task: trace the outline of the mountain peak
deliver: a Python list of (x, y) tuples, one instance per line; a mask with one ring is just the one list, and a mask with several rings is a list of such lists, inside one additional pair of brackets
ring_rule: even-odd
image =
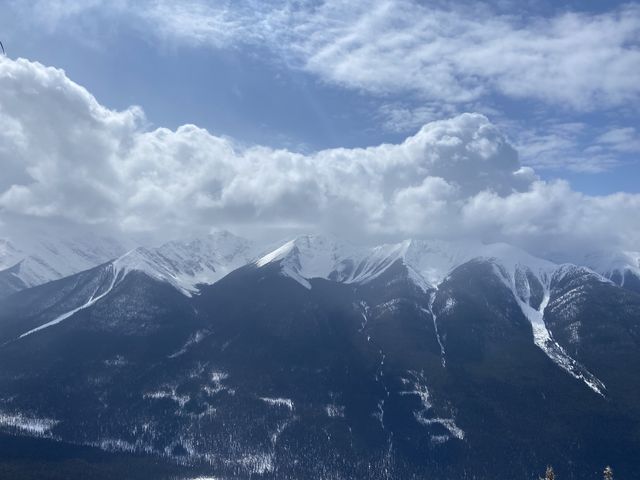
[(397, 262), (402, 262), (410, 271), (410, 275), (422, 289), (427, 286), (437, 286), (456, 267), (474, 258), (482, 258), (496, 263), (512, 277), (518, 264), (537, 272), (551, 272), (555, 266), (553, 263), (533, 256), (518, 248), (507, 244), (491, 244), (485, 245), (480, 243), (433, 240), (407, 239), (397, 243), (384, 244), (373, 247), (355, 247), (331, 237), (319, 235), (301, 235), (270, 251), (255, 262), (256, 266), (262, 267), (268, 264), (280, 262), (285, 275), (289, 276), (310, 289), (309, 279), (316, 278), (332, 279), (346, 283), (366, 283), (376, 278)]
[[(65, 277), (94, 267), (118, 257), (127, 251), (130, 246), (127, 242), (107, 236), (93, 235), (76, 236), (72, 235), (55, 235), (36, 232), (22, 232), (12, 231), (9, 238), (0, 239), (0, 288), (10, 280), (19, 284), (24, 288), (32, 287)], [(0, 297), (4, 292), (0, 291)]]
[(202, 237), (192, 238), (184, 241), (174, 240), (153, 248), (139, 247), (128, 252), (113, 262), (117, 272), (121, 272), (125, 275), (131, 271), (140, 271), (155, 279), (168, 282), (187, 296), (194, 294), (198, 289), (197, 285), (214, 283), (232, 271), (250, 262), (255, 255), (255, 246), (249, 241), (225, 231), (220, 231)]
[[(344, 270), (344, 262), (353, 262), (362, 256), (361, 250), (346, 243), (342, 242), (331, 236), (321, 235), (300, 235), (259, 258), (254, 264), (259, 268), (274, 263), (280, 263), (284, 274), (294, 279), (307, 288), (311, 288), (308, 279), (315, 278), (328, 278), (333, 277)], [(343, 279), (341, 274), (339, 280)]]

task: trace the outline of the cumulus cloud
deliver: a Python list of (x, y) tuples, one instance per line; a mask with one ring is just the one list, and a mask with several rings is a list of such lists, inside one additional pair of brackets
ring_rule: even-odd
[(572, 191), (566, 182), (541, 182), (531, 168), (521, 167), (517, 152), (485, 116), (471, 113), (429, 123), (401, 143), (354, 149), (336, 148), (305, 154), (259, 146), (243, 147), (191, 124), (174, 129), (149, 129), (139, 107), (114, 112), (99, 104), (90, 93), (70, 80), (63, 71), (22, 59), (16, 60), (0, 59), (0, 124), (7, 127), (0, 130), (0, 214), (7, 228), (7, 218), (59, 220), (92, 227), (101, 226), (128, 233), (147, 233), (164, 238), (202, 232), (214, 227), (249, 230), (256, 234), (279, 228), (291, 231), (325, 230), (361, 241), (412, 236), (449, 238), (470, 237), (493, 241), (507, 241), (538, 250), (550, 244), (566, 247), (604, 242), (615, 247), (638, 248), (640, 195), (619, 194), (594, 198)]
[(3, 58), (0, 64), (2, 88), (2, 101), (0, 105), (0, 124), (6, 126), (0, 132), (3, 175), (0, 179), (1, 203), (5, 208), (36, 216), (68, 215), (89, 223), (106, 215), (117, 205), (119, 192), (112, 187), (118, 183), (119, 172), (110, 164), (125, 151), (133, 140), (131, 133), (136, 131), (143, 116), (141, 110), (135, 107), (121, 112), (110, 111), (102, 106), (85, 89), (70, 81), (62, 71), (21, 60), (15, 62)]
[[(13, 1), (9, 3), (16, 20), (31, 32), (34, 22), (44, 31), (60, 30), (99, 49), (110, 43), (103, 41), (125, 28), (154, 44), (154, 48), (173, 49), (181, 46), (248, 51), (254, 56), (282, 68), (312, 75), (323, 83), (363, 93), (371, 100), (375, 121), (387, 132), (409, 134), (430, 121), (451, 117), (465, 111), (479, 111), (494, 118), (511, 135), (521, 152), (523, 163), (538, 169), (569, 170), (594, 173), (615, 168), (638, 152), (638, 134), (627, 124), (640, 104), (640, 6), (636, 3), (613, 6), (598, 12), (532, 7), (521, 8), (512, 3), (456, 2), (405, 0), (348, 1), (338, 0), (233, 0), (188, 0), (177, 2), (166, 0), (37, 0), (33, 2)], [(565, 130), (565, 125), (582, 121), (594, 114), (604, 114), (596, 123), (605, 123), (614, 117), (617, 123), (581, 133)], [(508, 122), (520, 122), (516, 134), (508, 129)], [(553, 119), (552, 125), (540, 125)]]

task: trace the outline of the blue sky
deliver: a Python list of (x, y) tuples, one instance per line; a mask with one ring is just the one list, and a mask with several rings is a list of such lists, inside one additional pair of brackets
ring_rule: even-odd
[[(176, 14), (169, 2), (151, 2), (165, 20), (145, 17), (143, 2), (5, 2), (0, 20), (1, 35), (11, 57), (22, 57), (65, 69), (70, 78), (89, 89), (102, 104), (117, 110), (140, 104), (152, 125), (173, 128), (190, 122), (245, 144), (259, 144), (307, 152), (333, 147), (369, 146), (385, 142), (400, 142), (428, 121), (447, 118), (456, 112), (473, 111), (484, 113), (520, 147), (521, 162), (534, 166), (542, 178), (566, 178), (579, 191), (593, 194), (640, 191), (640, 130), (637, 89), (621, 100), (606, 99), (599, 104), (589, 104), (597, 97), (611, 94), (597, 90), (584, 98), (540, 98), (547, 93), (519, 96), (491, 87), (472, 100), (452, 102), (447, 93), (413, 91), (405, 86), (367, 84), (368, 77), (353, 82), (327, 74), (328, 69), (341, 67), (332, 60), (318, 68), (304, 66), (306, 52), (292, 59), (285, 46), (269, 44), (289, 38), (289, 33), (276, 39), (245, 41), (245, 29), (256, 29), (255, 19), (247, 17), (248, 2), (182, 2), (181, 14), (193, 23), (221, 11), (243, 26), (241, 31), (226, 37), (214, 28), (204, 28), (199, 34), (189, 22), (167, 28)], [(481, 6), (489, 29), (497, 18), (509, 17), (506, 23), (514, 31), (528, 28), (531, 37), (550, 35), (537, 23), (575, 14), (584, 15), (573, 27), (578, 28), (602, 16), (623, 15), (621, 9), (633, 7), (629, 2), (595, 1), (563, 2), (497, 2)], [(624, 129), (626, 147), (598, 142), (598, 138), (610, 131)], [(441, 2), (400, 2), (391, 8), (443, 9)], [(472, 77), (461, 86), (473, 88), (491, 82), (490, 74), (473, 79), (474, 71), (463, 73)], [(633, 49), (638, 61), (637, 39), (631, 48), (628, 37), (612, 47)], [(274, 2), (270, 8), (262, 1), (262, 11), (284, 9), (284, 2)], [(557, 124), (576, 124), (573, 131), (560, 131)], [(412, 44), (398, 48), (397, 56), (409, 54)], [(368, 72), (367, 76), (387, 76), (381, 63), (378, 72)], [(296, 28), (295, 22), (282, 22), (280, 29)], [(308, 2), (300, 2), (299, 9), (313, 11)], [(606, 76), (611, 74), (604, 70), (588, 74)], [(354, 21), (367, 12), (353, 12)], [(563, 56), (586, 54), (568, 51)], [(465, 16), (455, 10), (451, 18)]]

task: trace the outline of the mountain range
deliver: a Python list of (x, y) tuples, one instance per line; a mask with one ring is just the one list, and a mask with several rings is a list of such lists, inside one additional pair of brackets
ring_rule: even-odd
[(184, 479), (194, 472), (224, 478), (432, 478), (451, 479), (533, 478), (551, 463), (562, 478), (594, 478), (604, 465), (612, 464), (622, 478), (633, 478), (640, 466), (640, 253), (610, 252), (582, 255), (579, 263), (561, 263), (536, 257), (512, 245), (416, 240), (371, 247), (359, 247), (329, 236), (305, 235), (267, 247), (221, 231), (195, 240), (169, 242), (157, 247), (137, 247), (112, 239), (3, 241), (0, 246), (0, 422), (3, 433), (74, 448), (94, 447), (115, 455), (135, 455), (167, 461), (166, 478), (174, 478), (176, 464)]

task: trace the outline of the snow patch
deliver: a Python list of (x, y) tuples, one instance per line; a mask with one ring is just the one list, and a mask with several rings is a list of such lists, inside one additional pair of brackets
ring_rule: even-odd
[(111, 282), (108, 288), (100, 294), (96, 296), (102, 285), (98, 285), (92, 296), (90, 298), (86, 303), (67, 312), (46, 323), (28, 331), (20, 335), (19, 338), (20, 339), (42, 330), (58, 324), (69, 318), (78, 312), (92, 306), (93, 305), (112, 291), (119, 277), (114, 271), (113, 266), (109, 266), (111, 277)]
[(246, 454), (241, 457), (239, 461), (240, 465), (246, 469), (248, 473), (262, 475), (274, 472), (274, 463), (273, 454), (269, 453), (257, 453), (255, 454)]
[(186, 478), (183, 480), (222, 480), (222, 477), (203, 476), (198, 476), (200, 477)]
[[(441, 358), (441, 364), (444, 369), (446, 366), (446, 353), (444, 344), (439, 332), (438, 325), (438, 318), (433, 308), (437, 293), (437, 291), (433, 291), (431, 295), (429, 301), (429, 305), (428, 309), (421, 309), (424, 313), (431, 316), (433, 323), (436, 339), (440, 348)], [(448, 302), (453, 299), (447, 299), (447, 303), (445, 307), (448, 306)]]
[(60, 422), (58, 420), (28, 416), (21, 413), (10, 413), (0, 412), (0, 427), (6, 427), (18, 430), (36, 436), (43, 436), (46, 434)]
[(190, 347), (201, 342), (205, 338), (211, 333), (207, 330), (199, 330), (190, 336), (182, 347), (177, 351), (167, 357), (172, 359), (180, 356), (187, 352)]
[[(553, 273), (562, 272), (573, 266), (562, 266), (558, 269), (555, 265), (551, 268), (544, 264), (539, 264), (539, 271), (532, 271), (529, 266), (520, 265), (516, 263), (508, 266), (496, 265), (496, 273), (513, 293), (514, 298), (525, 316), (529, 321), (532, 327), (534, 343), (557, 365), (575, 378), (581, 380), (591, 389), (603, 397), (606, 390), (606, 386), (583, 366), (569, 355), (553, 338), (544, 321), (544, 312), (550, 300), (550, 282)], [(529, 305), (530, 297), (523, 294), (522, 285), (519, 289), (515, 281), (518, 271), (522, 272), (526, 269), (538, 279), (544, 290), (542, 302), (537, 309)], [(526, 276), (520, 275), (527, 283)], [(529, 292), (529, 287), (525, 290)]]
[(291, 399), (285, 398), (260, 397), (259, 397), (260, 400), (272, 406), (279, 407), (284, 407), (292, 411), (294, 410), (294, 403)]
[(415, 371), (408, 371), (409, 378), (401, 378), (403, 384), (411, 386), (412, 390), (399, 391), (399, 395), (414, 395), (418, 396), (420, 400), (421, 408), (413, 412), (415, 420), (420, 424), (427, 427), (434, 425), (438, 425), (445, 428), (449, 432), (449, 436), (441, 435), (431, 435), (431, 441), (435, 443), (443, 443), (452, 438), (460, 440), (464, 440), (465, 434), (463, 430), (456, 425), (454, 418), (433, 417), (433, 406), (428, 388), (423, 374)]
[(214, 395), (223, 391), (228, 391), (229, 389), (222, 383), (229, 378), (228, 373), (221, 371), (215, 370), (210, 373), (210, 377), (211, 385), (205, 385), (203, 388), (208, 395)]
[(345, 417), (345, 407), (341, 405), (333, 404), (328, 404), (325, 408), (326, 413), (328, 417), (333, 418), (341, 418)]
[[(416, 411), (415, 416), (418, 422), (426, 426), (437, 424), (447, 429), (451, 437), (455, 438), (459, 440), (464, 440), (465, 434), (463, 430), (458, 427), (455, 423), (455, 419), (449, 418), (426, 418)], [(441, 438), (441, 436), (435, 436), (437, 439)]]
[(186, 395), (178, 395), (175, 387), (168, 387), (161, 390), (151, 392), (147, 392), (143, 394), (143, 398), (148, 399), (160, 400), (161, 399), (168, 399), (178, 404), (180, 408), (184, 407), (189, 400), (190, 400), (190, 396)]

